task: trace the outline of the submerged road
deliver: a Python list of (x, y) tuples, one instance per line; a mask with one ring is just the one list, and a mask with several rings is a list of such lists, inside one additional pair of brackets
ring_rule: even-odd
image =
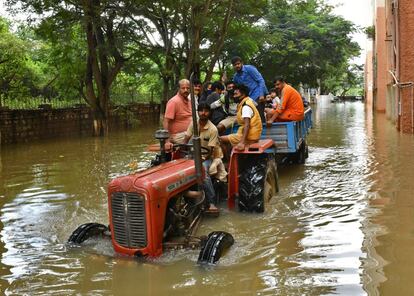
[(314, 108), (314, 126), (308, 140), (310, 152), (305, 165), (294, 165), (279, 169), (281, 191), (272, 200), (266, 214), (241, 214), (223, 209), (219, 219), (204, 220), (200, 233), (221, 230), (231, 232), (237, 242), (215, 267), (206, 269), (196, 266), (198, 251), (178, 251), (167, 253), (157, 260), (146, 262), (116, 256), (109, 241), (93, 240), (88, 242), (84, 248), (67, 248), (65, 242), (73, 230), (79, 225), (86, 222), (108, 223), (106, 196), (106, 186), (109, 180), (129, 171), (128, 163), (135, 160), (144, 167), (152, 156), (145, 152), (145, 146), (153, 141), (152, 135), (156, 127), (145, 127), (135, 131), (112, 134), (104, 139), (87, 138), (59, 140), (3, 147), (0, 156), (0, 231), (0, 290), (6, 295), (301, 295), (341, 294), (346, 295), (409, 295), (414, 289), (414, 282), (411, 278), (414, 271), (414, 156), (414, 140), (412, 136), (398, 134), (383, 114), (372, 117), (360, 102), (332, 104), (328, 101), (323, 101)]

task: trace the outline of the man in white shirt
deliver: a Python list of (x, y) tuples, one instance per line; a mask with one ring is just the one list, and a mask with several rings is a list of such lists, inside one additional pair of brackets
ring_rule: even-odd
[(260, 138), (262, 130), (262, 121), (259, 113), (252, 99), (248, 96), (249, 92), (249, 88), (242, 84), (240, 85), (236, 85), (234, 93), (234, 100), (238, 102), (237, 111), (237, 121), (239, 125), (239, 128), (237, 132), (226, 136), (221, 136), (220, 139), (222, 143), (229, 143), (233, 146), (238, 150), (244, 150), (247, 143), (248, 144), (258, 142)]

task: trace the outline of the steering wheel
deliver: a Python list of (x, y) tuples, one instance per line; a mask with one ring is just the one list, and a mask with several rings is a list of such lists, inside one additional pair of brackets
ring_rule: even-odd
[[(190, 155), (193, 147), (194, 147), (193, 144), (175, 144), (174, 143), (173, 148), (177, 148), (177, 150), (178, 150), (186, 156)], [(208, 148), (201, 146), (200, 145), (201, 149), (201, 155), (204, 156), (210, 154), (210, 150)]]

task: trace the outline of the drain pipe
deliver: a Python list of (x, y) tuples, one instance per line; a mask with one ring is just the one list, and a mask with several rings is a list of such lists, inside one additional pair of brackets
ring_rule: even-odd
[(389, 70), (388, 71), (392, 76), (394, 80), (394, 86), (396, 86), (400, 89), (398, 100), (399, 116), (402, 116), (401, 92), (401, 89), (408, 88), (412, 89), (411, 90), (410, 94), (411, 112), (411, 132), (414, 133), (414, 86), (414, 82), (411, 81), (407, 82), (399, 82), (393, 71)]
[(194, 71), (190, 76), (190, 85), (191, 101), (192, 111), (193, 133), (193, 140), (194, 158), (196, 174), (197, 182), (199, 191), (203, 190), (202, 189), (203, 179), (202, 172), (201, 149), (201, 141), (200, 139), (197, 119), (195, 99), (193, 79), (194, 79)]

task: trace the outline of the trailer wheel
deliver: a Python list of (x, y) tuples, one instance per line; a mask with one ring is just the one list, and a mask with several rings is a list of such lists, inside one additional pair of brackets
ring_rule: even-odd
[(297, 164), (303, 164), (305, 163), (306, 155), (307, 146), (306, 141), (303, 141), (300, 146), (298, 151), (296, 152), (295, 159)]
[(307, 144), (305, 144), (305, 158), (306, 160), (309, 156), (309, 148)]
[(69, 243), (78, 244), (80, 244), (86, 240), (92, 237), (100, 236), (104, 236), (105, 234), (109, 229), (108, 227), (102, 224), (96, 223), (87, 223), (79, 226), (71, 235), (68, 240)]
[(196, 261), (200, 264), (215, 264), (221, 257), (226, 250), (234, 244), (234, 239), (232, 235), (226, 232), (220, 231), (216, 231), (209, 234), (206, 242), (202, 248), (199, 254), (198, 261)]
[(241, 167), (239, 179), (239, 198), (238, 203), (240, 211), (259, 212), (264, 212), (265, 207), (265, 203), (267, 203), (279, 189), (278, 182), (277, 167), (274, 158), (268, 158), (266, 154), (259, 157), (250, 157), (242, 161), (243, 166)]

